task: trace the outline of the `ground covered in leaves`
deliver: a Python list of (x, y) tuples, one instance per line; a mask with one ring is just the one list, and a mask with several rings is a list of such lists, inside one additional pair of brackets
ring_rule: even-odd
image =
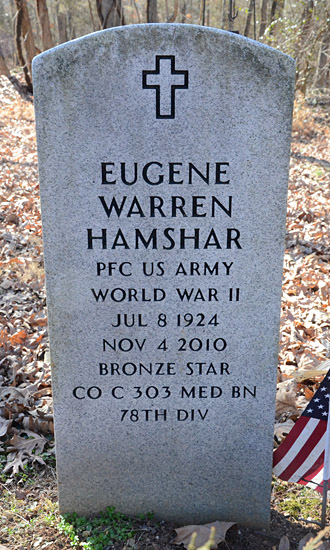
[[(2, 469), (0, 491), (4, 505), (0, 515), (0, 547), (23, 550), (50, 548), (56, 550), (70, 548), (70, 533), (59, 530), (55, 488), (52, 408), (48, 346), (40, 215), (33, 105), (20, 97), (5, 77), (0, 77), (0, 136), (2, 156), (0, 163), (0, 196), (2, 208), (0, 214), (0, 465)], [(281, 332), (275, 430), (275, 446), (279, 443), (299, 416), (330, 366), (330, 307), (329, 303), (330, 279), (329, 269), (330, 255), (329, 243), (330, 211), (330, 116), (328, 106), (308, 104), (298, 97), (294, 115), (282, 305)], [(227, 533), (226, 544), (229, 549), (277, 548), (281, 543), (283, 550), (290, 548), (282, 536), (287, 535), (293, 548), (299, 548), (299, 542), (311, 529), (311, 524), (303, 520), (319, 521), (320, 496), (308, 490), (274, 481), (271, 531), (255, 532), (233, 526)], [(179, 548), (172, 543), (176, 535), (171, 526), (156, 523), (149, 519), (135, 521), (133, 527), (134, 535), (112, 547), (117, 549), (158, 550)], [(88, 539), (88, 529), (79, 534), (82, 541)]]
[[(127, 523), (116, 522), (116, 533), (126, 535), (123, 541), (119, 540), (99, 545), (90, 541), (88, 546), (81, 546), (79, 542), (99, 540), (99, 533), (104, 534), (109, 528), (109, 521), (102, 525), (97, 534), (92, 529), (90, 520), (79, 520), (78, 524), (73, 520), (64, 522), (58, 514), (55, 471), (48, 466), (37, 472), (26, 472), (15, 479), (4, 480), (0, 484), (0, 495), (2, 506), (0, 513), (0, 550), (41, 550), (45, 549), (56, 550), (68, 550), (74, 546), (76, 549), (98, 550), (178, 550), (183, 547), (173, 543), (177, 536), (175, 526), (155, 521), (152, 517), (134, 518)], [(230, 550), (302, 550), (308, 538), (315, 536), (319, 531), (321, 497), (309, 489), (290, 485), (274, 480), (272, 499), (271, 524), (269, 530), (254, 531), (234, 525), (226, 532), (225, 541), (218, 547)], [(330, 549), (330, 543), (325, 540), (319, 550)], [(129, 532), (124, 531), (128, 525)]]

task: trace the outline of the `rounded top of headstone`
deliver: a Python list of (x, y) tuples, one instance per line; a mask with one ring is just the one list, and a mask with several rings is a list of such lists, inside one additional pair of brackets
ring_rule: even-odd
[(272, 65), (277, 61), (280, 65), (280, 71), (287, 73), (289, 78), (295, 69), (295, 61), (289, 56), (264, 44), (234, 33), (227, 31), (205, 26), (175, 23), (149, 23), (116, 27), (95, 32), (57, 46), (40, 54), (33, 59), (33, 72), (39, 71), (40, 66), (51, 65), (52, 74), (58, 71), (62, 73), (64, 60), (72, 62), (78, 59), (87, 58), (98, 55), (97, 51), (109, 50), (110, 57), (117, 54), (138, 55), (140, 51), (166, 48), (167, 54), (170, 40), (173, 50), (179, 48), (183, 50), (191, 48), (207, 51), (208, 55), (212, 55), (221, 48), (225, 56), (229, 50), (235, 53), (247, 63), (257, 56), (258, 62), (264, 65)]

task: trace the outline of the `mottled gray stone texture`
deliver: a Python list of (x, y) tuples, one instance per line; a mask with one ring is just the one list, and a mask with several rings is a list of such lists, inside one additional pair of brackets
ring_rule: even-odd
[(294, 60), (268, 47), (228, 32), (198, 26), (158, 24), (117, 28), (92, 34), (38, 55), (33, 65), (52, 366), (60, 511), (91, 515), (111, 505), (131, 516), (152, 511), (156, 517), (182, 524), (225, 520), (256, 527), (266, 526), (269, 518), (273, 427), (289, 153), (294, 77)]

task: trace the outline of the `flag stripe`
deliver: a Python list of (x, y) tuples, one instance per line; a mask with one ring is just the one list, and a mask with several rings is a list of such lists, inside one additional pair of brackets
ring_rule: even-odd
[[(282, 471), (281, 475), (284, 480), (291, 480), (297, 482), (317, 459), (324, 450), (325, 438), (325, 429), (326, 423), (322, 421), (317, 420), (317, 425), (313, 430), (308, 439), (306, 439), (300, 449), (296, 450), (294, 458), (290, 460), (289, 466)], [(309, 434), (310, 430), (308, 430)]]
[(322, 466), (321, 470), (315, 478), (308, 483), (307, 482), (307, 487), (312, 488), (314, 488), (316, 483), (319, 485), (323, 484), (323, 470), (324, 470)]
[[(305, 417), (301, 417), (303, 429), (302, 428), (297, 438), (296, 434), (292, 433), (292, 438), (290, 433), (286, 440), (290, 437), (289, 445), (287, 445), (287, 452), (274, 468), (274, 475), (281, 476), (282, 474), (292, 462), (303, 447), (308, 441), (314, 430), (320, 422), (319, 420), (312, 418)], [(275, 452), (276, 455), (282, 446)]]
[(322, 454), (306, 475), (304, 475), (302, 479), (299, 480), (299, 483), (322, 493), (323, 479), (323, 468), (324, 452)]
[[(311, 468), (304, 474), (303, 478), (307, 480), (307, 481), (311, 481), (323, 470), (324, 464), (324, 452), (322, 452), (318, 459), (315, 462)], [(323, 477), (320, 481), (320, 482), (323, 481)]]
[[(290, 433), (276, 450), (274, 454), (274, 461), (273, 463), (274, 467), (281, 461), (288, 451), (294, 442), (295, 439), (299, 437), (300, 434), (303, 430), (310, 419), (302, 415), (299, 420), (293, 427), (290, 432)], [(275, 475), (279, 475), (276, 472)]]
[(295, 482), (299, 482), (300, 478), (305, 477), (307, 471), (309, 471), (315, 463), (317, 463), (324, 450), (325, 442), (325, 433), (304, 462), (290, 477), (290, 481)]
[(323, 465), (324, 455), (323, 455), (321, 464), (314, 474), (313, 476), (306, 476), (308, 481), (308, 477), (312, 477), (311, 478), (307, 484), (308, 487), (313, 488), (322, 492), (322, 488), (314, 484), (317, 484), (323, 486), (323, 474), (324, 470)]

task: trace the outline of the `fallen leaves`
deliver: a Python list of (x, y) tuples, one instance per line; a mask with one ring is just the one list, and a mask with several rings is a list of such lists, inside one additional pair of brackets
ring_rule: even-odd
[(282, 382), (278, 383), (277, 387), (276, 404), (276, 418), (280, 418), (283, 413), (290, 414), (291, 416), (298, 415), (298, 411), (296, 407), (297, 385), (297, 381), (290, 379)]
[(12, 422), (11, 420), (7, 420), (4, 418), (0, 417), (0, 438), (6, 436), (7, 433), (10, 428)]
[(52, 405), (49, 367), (43, 360), (48, 347), (48, 342), (41, 235), (41, 221), (39, 204), (33, 106), (25, 102), (15, 93), (9, 83), (0, 79), (1, 108), (0, 139), (3, 145), (0, 166), (0, 194), (2, 207), (0, 215), (0, 440), (6, 445), (7, 459), (5, 470), (16, 472), (27, 464), (42, 460), (39, 455), (45, 450), (49, 438), (53, 433)]
[[(322, 542), (322, 539), (329, 534), (330, 530), (329, 527), (322, 530), (315, 536), (311, 533), (307, 533), (299, 542), (298, 546), (298, 550), (329, 550), (329, 542)], [(285, 535), (281, 539), (279, 545), (278, 550), (291, 550), (292, 547), (296, 548), (297, 546), (296, 542), (293, 543), (293, 546), (291, 546), (289, 538)]]
[[(317, 117), (301, 103), (295, 110), (288, 200), (286, 250), (284, 261), (281, 328), (278, 386), (276, 410), (276, 441), (280, 442), (287, 432), (287, 419), (295, 420), (301, 413), (316, 390), (324, 375), (330, 368), (330, 308), (330, 268), (329, 230), (330, 224), (330, 199), (329, 170), (326, 163), (315, 164), (315, 159), (325, 160), (330, 157), (330, 129), (327, 123), (325, 111), (320, 107), (316, 107)], [(312, 133), (307, 140), (304, 136), (304, 128), (306, 124)], [(295, 121), (304, 119), (304, 126), (296, 125)], [(285, 423), (282, 429), (278, 424)]]
[(293, 427), (295, 423), (292, 419), (289, 419), (283, 422), (279, 422), (275, 423), (274, 431), (274, 435), (275, 445), (280, 443), (289, 433)]
[(44, 436), (38, 435), (32, 432), (26, 430), (21, 432), (22, 435), (28, 437), (23, 437), (15, 433), (12, 439), (11, 438), (7, 444), (8, 458), (7, 464), (4, 469), (5, 472), (12, 470), (14, 474), (19, 472), (19, 470), (23, 470), (25, 464), (36, 462), (40, 464), (44, 464), (44, 460), (40, 456), (44, 450), (45, 445), (47, 444), (47, 440)]
[(22, 330), (18, 332), (11, 336), (10, 337), (10, 344), (13, 346), (18, 344), (22, 344), (26, 339), (28, 335), (26, 331), (24, 330)]
[[(212, 527), (214, 532), (212, 538), (212, 543), (214, 543), (210, 548), (216, 548), (221, 542), (225, 541), (226, 532), (236, 523), (228, 522), (221, 522), (217, 521), (215, 522), (203, 525), (191, 525), (175, 529), (177, 536), (174, 541), (174, 544), (183, 544), (187, 550), (193, 538), (193, 546), (199, 550), (209, 541)], [(196, 536), (192, 536), (196, 534)]]
[(327, 373), (330, 368), (330, 360), (325, 360), (318, 364), (318, 366), (314, 369), (308, 369), (300, 371), (292, 372), (292, 376), (297, 382), (301, 382), (308, 379), (313, 378), (323, 377)]

